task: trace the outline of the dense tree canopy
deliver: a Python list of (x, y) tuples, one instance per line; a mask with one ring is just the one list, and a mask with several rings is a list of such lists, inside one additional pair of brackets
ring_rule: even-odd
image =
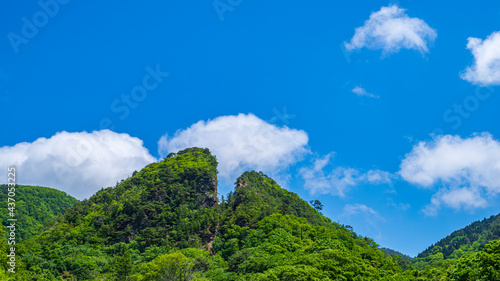
[[(65, 210), (75, 204), (78, 200), (63, 192), (55, 189), (44, 187), (35, 186), (17, 185), (15, 191), (15, 196), (11, 198), (15, 199), (15, 216), (18, 221), (17, 238), (20, 240), (33, 237), (44, 230), (44, 225), (52, 221)], [(6, 185), (0, 185), (0, 205), (7, 208), (8, 189)], [(8, 226), (7, 221), (9, 217), (9, 212), (0, 212), (0, 218), (4, 226)]]
[[(475, 280), (481, 276), (491, 278), (478, 280), (497, 280), (500, 260), (498, 240), (457, 257), (452, 254), (445, 257), (441, 251), (432, 251), (412, 261), (396, 252), (386, 249), (382, 251), (372, 239), (358, 235), (350, 228), (333, 222), (318, 212), (323, 204), (313, 201), (311, 205), (296, 194), (283, 189), (272, 179), (260, 172), (251, 171), (243, 173), (237, 180), (235, 190), (219, 202), (217, 198), (217, 162), (208, 149), (192, 148), (170, 154), (162, 161), (151, 164), (115, 186), (101, 190), (89, 199), (76, 203), (57, 216), (69, 203), (59, 198), (50, 223), (45, 225), (45, 231), (32, 234), (17, 245), (18, 261), (16, 275), (6, 272), (6, 255), (1, 255), (0, 280), (244, 280)], [(0, 241), (0, 251), (8, 253), (7, 241)]]

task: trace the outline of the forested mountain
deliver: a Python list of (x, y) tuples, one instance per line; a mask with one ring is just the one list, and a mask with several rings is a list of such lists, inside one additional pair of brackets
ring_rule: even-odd
[[(431, 269), (437, 272), (442, 276), (453, 273), (463, 275), (468, 269), (466, 264), (470, 265), (473, 259), (478, 263), (483, 262), (485, 257), (496, 257), (496, 262), (489, 261), (493, 267), (500, 268), (500, 243), (498, 243), (500, 238), (500, 214), (489, 218), (474, 222), (462, 229), (455, 231), (435, 244), (429, 247), (412, 260), (412, 265), (418, 270)], [(476, 276), (481, 270), (470, 271), (470, 276)], [(484, 279), (461, 279), (459, 278), (455, 280), (482, 280)], [(500, 278), (492, 278), (484, 280), (500, 280)], [(459, 272), (458, 268), (461, 268)]]
[(386, 254), (390, 256), (400, 256), (405, 259), (409, 261), (413, 260), (412, 259), (411, 257), (400, 252), (395, 250), (383, 247), (378, 248)]
[[(405, 259), (385, 254), (371, 238), (363, 237), (325, 217), (294, 193), (281, 188), (274, 180), (259, 172), (246, 172), (237, 179), (235, 190), (219, 201), (217, 197), (217, 162), (208, 149), (192, 148), (170, 155), (161, 162), (151, 164), (114, 187), (103, 189), (87, 200), (76, 203), (55, 219), (43, 233), (16, 244), (18, 258), (15, 275), (6, 272), (6, 255), (0, 256), (0, 280), (251, 280), (440, 280), (470, 280), (460, 278), (480, 273), (467, 271), (470, 263), (487, 263), (500, 256), (498, 244), (490, 244), (480, 254), (463, 257), (454, 267), (431, 267), (418, 271)], [(496, 267), (488, 267), (482, 274), (494, 276)], [(6, 241), (0, 241), (0, 250), (8, 253)]]
[[(16, 233), (17, 238), (19, 241), (26, 238), (30, 238), (41, 233), (44, 229), (44, 225), (52, 221), (66, 209), (74, 205), (78, 200), (61, 191), (51, 188), (35, 186), (17, 185), (15, 195), (13, 198), (15, 201), (15, 208), (14, 212), (18, 227)], [(7, 211), (8, 190), (7, 185), (0, 185), (0, 203)], [(4, 226), (7, 226), (7, 219), (10, 218), (10, 212), (5, 211), (0, 213), (0, 218)]]
[(481, 221), (476, 221), (462, 229), (455, 231), (435, 244), (431, 246), (417, 256), (419, 258), (424, 258), (441, 253), (442, 253), (444, 259), (451, 258), (459, 258), (465, 254), (482, 250), (489, 241), (500, 239), (500, 213), (499, 215), (493, 216), (487, 219), (486, 218)]

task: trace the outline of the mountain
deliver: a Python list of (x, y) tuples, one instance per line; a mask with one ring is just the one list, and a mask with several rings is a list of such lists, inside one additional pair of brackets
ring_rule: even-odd
[(41, 233), (44, 229), (45, 225), (53, 220), (65, 210), (75, 204), (78, 200), (61, 191), (54, 189), (45, 187), (21, 185), (17, 185), (15, 189), (15, 196), (11, 197), (16, 201), (9, 201), (15, 203), (15, 217), (11, 217), (7, 211), (8, 195), (8, 189), (7, 185), (0, 185), (0, 205), (5, 207), (5, 211), (0, 213), (0, 218), (4, 226), (8, 225), (7, 219), (12, 218), (17, 219), (16, 239), (20, 241), (23, 239), (30, 238)]
[(380, 247), (379, 249), (389, 256), (400, 256), (405, 259), (409, 261), (413, 260), (412, 259), (411, 257), (400, 252), (395, 250), (383, 247)]
[(245, 173), (237, 179), (235, 193), (229, 193), (228, 200), (220, 204), (224, 219), (219, 234), (214, 242), (214, 251), (229, 263), (224, 275), (207, 275), (212, 280), (252, 280), (351, 280), (355, 276), (364, 280), (377, 280), (403, 272), (401, 268), (389, 257), (377, 249), (378, 245), (372, 239), (360, 236), (325, 217), (318, 212), (296, 194), (283, 189), (273, 180), (262, 173), (253, 171)]
[(51, 227), (40, 235), (22, 242), (18, 250), (27, 276), (35, 275), (39, 278), (54, 280), (60, 277), (87, 280), (96, 276), (128, 275), (128, 273), (116, 274), (116, 265), (122, 257), (130, 254), (135, 262), (139, 264), (145, 263), (162, 254), (168, 253), (174, 249), (194, 248), (206, 250), (213, 239), (219, 217), (217, 210), (217, 162), (207, 149), (194, 148), (183, 150), (176, 154), (172, 154), (161, 162), (150, 164), (116, 186), (103, 189), (87, 200), (78, 202), (53, 221)]
[(217, 161), (207, 150), (199, 149), (189, 149), (180, 152), (176, 155), (172, 154), (162, 162), (150, 164), (142, 170), (113, 188), (102, 189), (89, 199), (78, 203), (72, 208), (67, 210), (57, 223), (57, 230), (77, 228), (79, 236), (92, 237), (91, 241), (85, 240), (92, 243), (102, 244), (129, 243), (133, 241), (139, 245), (140, 251), (151, 245), (174, 247), (180, 243), (182, 247), (192, 246), (199, 247), (207, 244), (211, 239), (215, 230), (214, 223), (217, 214), (212, 207), (217, 206)]
[(251, 171), (245, 173), (237, 179), (235, 190), (219, 203), (217, 197), (217, 160), (207, 149), (191, 148), (170, 155), (161, 162), (151, 164), (114, 187), (103, 189), (87, 200), (79, 201), (51, 223), (50, 228), (35, 237), (22, 241), (18, 247), (19, 263), (17, 276), (23, 280), (93, 280), (101, 278), (108, 280), (228, 280), (258, 279), (263, 280), (378, 280), (403, 274), (403, 270), (393, 259), (377, 249), (378, 245), (370, 238), (360, 236), (323, 216), (296, 194), (283, 189), (273, 180), (262, 173)]
[[(455, 231), (428, 248), (411, 261), (414, 269), (430, 272), (432, 271), (434, 275), (449, 278), (443, 280), (500, 280), (500, 278), (494, 278), (496, 269), (489, 272), (487, 268), (478, 270), (472, 269), (480, 264), (489, 264), (493, 268), (500, 269), (500, 228), (500, 214), (483, 220), (474, 222), (462, 229)], [(483, 274), (485, 279), (476, 278), (479, 273)]]
[(486, 219), (486, 218), (481, 221), (477, 221), (459, 230), (455, 231), (435, 244), (429, 247), (424, 251), (418, 255), (418, 258), (426, 258), (433, 255), (438, 255), (442, 254), (443, 259), (452, 258), (458, 258), (468, 253), (481, 251), (489, 241), (500, 239), (500, 214)]
[(287, 214), (305, 218), (311, 223), (315, 225), (322, 225), (325, 223), (331, 223), (331, 220), (321, 215), (296, 194), (283, 189), (272, 179), (260, 172), (250, 171), (252, 172), (246, 172), (239, 177), (236, 182), (236, 187), (234, 192), (229, 193), (227, 201), (232, 210), (232, 214), (231, 218), (234, 223), (241, 226), (255, 227), (257, 222), (261, 220), (265, 217), (274, 213)]
[[(494, 279), (497, 266), (495, 262), (500, 253), (496, 244), (487, 244), (481, 252), (450, 260), (449, 266), (442, 266), (447, 260), (421, 268), (398, 255), (390, 256), (381, 251), (372, 239), (358, 235), (352, 229), (336, 223), (325, 217), (297, 195), (282, 188), (272, 179), (261, 172), (247, 171), (236, 180), (234, 191), (219, 200), (217, 196), (217, 160), (208, 149), (190, 148), (171, 154), (160, 162), (151, 164), (115, 186), (103, 189), (87, 200), (77, 202), (48, 224), (42, 233), (16, 243), (16, 275), (8, 273), (7, 255), (0, 255), (0, 280), (221, 280), (454, 280), (476, 280), (463, 278), (483, 274)], [(0, 237), (0, 251), (9, 254), (11, 250), (4, 238)], [(474, 264), (485, 264), (494, 263), (481, 271), (470, 271)]]

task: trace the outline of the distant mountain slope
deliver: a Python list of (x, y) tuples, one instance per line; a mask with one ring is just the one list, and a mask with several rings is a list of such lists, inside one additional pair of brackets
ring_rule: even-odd
[[(492, 254), (491, 251), (496, 251), (500, 248), (498, 244), (494, 244), (500, 237), (500, 214), (489, 218), (474, 222), (462, 229), (455, 231), (435, 244), (429, 247), (412, 260), (412, 267), (418, 270), (430, 272), (435, 276), (446, 280), (500, 280), (500, 279), (490, 278), (496, 274), (489, 272), (493, 269), (478, 269), (482, 263), (488, 263), (494, 268), (500, 268), (500, 253)], [(478, 273), (485, 274), (489, 276), (482, 279), (476, 278)], [(475, 264), (472, 268), (464, 268)], [(486, 249), (489, 244), (494, 245)]]
[(466, 254), (481, 251), (489, 241), (500, 239), (500, 213), (499, 215), (493, 216), (487, 219), (486, 218), (481, 221), (476, 221), (462, 229), (455, 231), (428, 248), (417, 256), (419, 258), (425, 258), (442, 252), (442, 259), (453, 258), (458, 258)]
[[(75, 204), (78, 200), (63, 192), (52, 188), (35, 186), (17, 185), (15, 191), (15, 196), (11, 198), (15, 199), (15, 212), (18, 226), (16, 232), (18, 241), (23, 239), (30, 238), (41, 233), (44, 229), (45, 224), (53, 220), (67, 209)], [(0, 213), (0, 218), (4, 226), (8, 226), (7, 219), (11, 217), (7, 211), (8, 189), (7, 185), (0, 185), (0, 204), (5, 210)]]
[(413, 258), (400, 252), (395, 250), (383, 247), (380, 247), (379, 249), (389, 256), (400, 256), (405, 259), (409, 261), (413, 260), (411, 259)]

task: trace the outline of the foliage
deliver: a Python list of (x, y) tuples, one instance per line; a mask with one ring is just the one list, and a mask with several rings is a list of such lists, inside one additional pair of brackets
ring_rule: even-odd
[[(21, 185), (17, 185), (15, 191), (15, 196), (11, 198), (15, 199), (15, 214), (17, 221), (18, 228), (16, 228), (16, 240), (20, 241), (24, 239), (33, 237), (39, 234), (43, 231), (46, 224), (52, 221), (65, 210), (75, 204), (78, 201), (64, 192), (54, 189), (45, 187)], [(8, 190), (7, 185), (0, 185), (0, 206), (4, 206), (7, 211)], [(4, 226), (8, 225), (7, 219), (10, 218), (9, 212), (0, 212), (0, 218)]]
[(462, 229), (455, 231), (448, 236), (442, 239), (435, 244), (429, 247), (412, 260), (412, 266), (416, 269), (425, 272), (434, 270), (443, 280), (447, 280), (450, 271), (460, 262), (462, 257), (466, 258), (482, 251), (488, 242), (500, 239), (500, 214), (489, 218), (474, 222)]
[(424, 251), (418, 255), (418, 258), (425, 258), (438, 253), (442, 253), (444, 259), (450, 258), (459, 258), (464, 255), (482, 250), (489, 241), (500, 239), (500, 213), (499, 215), (493, 216), (487, 219), (486, 218), (481, 221), (477, 221), (469, 225), (462, 229), (456, 231), (441, 240), (435, 244), (429, 247)]
[(311, 200), (310, 203), (314, 208), (315, 209), (319, 211), (321, 211), (323, 209), (324, 205), (318, 200)]
[[(45, 231), (29, 239), (24, 239), (17, 247), (19, 262), (15, 278), (6, 271), (6, 254), (0, 255), (0, 280), (230, 280), (447, 280), (470, 280), (484, 275), (491, 279), (477, 280), (498, 280), (499, 243), (490, 243), (479, 253), (465, 254), (460, 258), (451, 255), (446, 258), (440, 250), (411, 262), (397, 253), (385, 254), (372, 239), (357, 235), (351, 228), (337, 224), (319, 213), (321, 202), (313, 201), (312, 206), (297, 195), (282, 188), (273, 180), (261, 172), (249, 171), (237, 178), (235, 190), (219, 202), (217, 198), (217, 162), (208, 149), (192, 148), (170, 154), (160, 162), (151, 164), (115, 186), (101, 190), (89, 199), (76, 203), (51, 222)], [(0, 251), (4, 253), (8, 251), (4, 239), (0, 244)]]
[(485, 246), (484, 250), (461, 258), (458, 262), (449, 272), (449, 276), (450, 280), (456, 281), (477, 280), (481, 281), (492, 280), (500, 280), (500, 240), (492, 241)]

